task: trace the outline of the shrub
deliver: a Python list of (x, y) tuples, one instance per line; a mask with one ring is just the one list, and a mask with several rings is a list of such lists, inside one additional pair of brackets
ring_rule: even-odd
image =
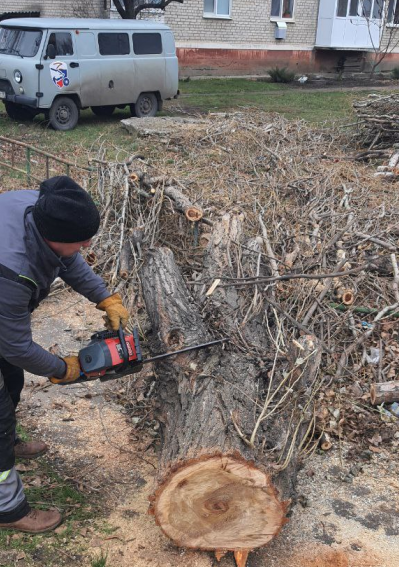
[(398, 80), (399, 78), (399, 67), (396, 67), (392, 69), (391, 74), (392, 78)]
[(276, 67), (269, 70), (268, 73), (271, 77), (271, 81), (275, 83), (288, 83), (293, 81), (295, 77), (295, 73), (289, 70), (285, 67), (282, 68)]

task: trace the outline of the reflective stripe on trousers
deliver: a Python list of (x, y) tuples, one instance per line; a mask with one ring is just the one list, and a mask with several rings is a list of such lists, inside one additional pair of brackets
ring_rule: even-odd
[(0, 483), (6, 480), (10, 474), (12, 469), (8, 470), (10, 471), (5, 471), (1, 473), (0, 474)]
[(11, 513), (19, 507), (25, 501), (25, 496), (22, 483), (19, 475), (13, 466), (12, 470), (1, 473), (2, 476), (6, 474), (6, 478), (0, 482), (0, 514)]
[[(13, 465), (11, 469), (0, 471), (0, 514), (11, 513), (23, 504), (25, 497), (21, 480)], [(9, 397), (7, 392), (5, 390), (4, 380), (1, 370), (0, 373), (0, 401), (4, 402), (0, 405), (3, 411), (9, 411), (10, 407), (13, 411), (13, 406), (10, 399), (6, 404), (6, 397)], [(9, 449), (10, 439), (6, 440), (11, 435), (5, 435), (5, 440), (1, 439), (0, 446), (1, 450)], [(9, 427), (8, 419), (2, 420), (0, 415), (0, 424)], [(14, 432), (15, 424), (14, 426), (12, 436), (12, 447), (11, 451), (13, 451), (14, 437), (15, 433)], [(0, 427), (0, 434), (4, 435), (3, 427)], [(2, 424), (4, 420), (6, 423)], [(7, 441), (4, 443), (1, 441)]]

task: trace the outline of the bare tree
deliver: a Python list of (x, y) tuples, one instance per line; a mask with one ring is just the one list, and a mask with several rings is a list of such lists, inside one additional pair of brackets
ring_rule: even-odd
[(164, 10), (172, 1), (176, 2), (183, 3), (184, 0), (113, 0), (115, 6), (121, 18), (126, 19), (136, 19), (138, 14), (143, 10), (152, 9), (157, 9)]
[(359, 15), (365, 18), (367, 25), (373, 51), (373, 56), (370, 73), (370, 79), (374, 76), (376, 70), (383, 60), (399, 46), (399, 0), (360, 0), (359, 5)]

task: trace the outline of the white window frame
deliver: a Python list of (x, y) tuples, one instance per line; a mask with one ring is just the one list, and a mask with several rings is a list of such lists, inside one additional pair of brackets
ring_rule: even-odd
[[(352, 19), (357, 18), (361, 19), (365, 19), (366, 17), (360, 13), (361, 7), (361, 0), (358, 0), (357, 16), (353, 16), (349, 15), (350, 6), (351, 4), (351, 0), (347, 0), (347, 9), (346, 16), (339, 16), (337, 15), (338, 9), (338, 5), (339, 3), (337, 1), (336, 8), (335, 18), (340, 19), (348, 19), (348, 18)], [(375, 3), (378, 0), (372, 0), (371, 12), (370, 13), (371, 15), (369, 19), (371, 20), (380, 21), (380, 18), (373, 18), (372, 15), (374, 11), (374, 7)], [(384, 6), (383, 10), (386, 7)], [(388, 1), (390, 0), (386, 0), (384, 1)]]
[[(394, 23), (394, 21), (392, 20), (391, 22), (387, 21), (387, 27), (392, 28), (397, 28), (399, 27), (399, 23)], [(394, 0), (393, 13), (393, 19), (394, 19), (396, 9), (398, 5), (399, 1), (399, 0)], [(388, 3), (389, 5), (389, 0), (386, 0)]]
[(205, 12), (205, 0), (204, 3), (204, 7), (203, 16), (204, 18), (219, 19), (226, 19), (230, 20), (232, 19), (231, 15), (232, 11), (232, 0), (229, 0), (229, 15), (218, 14), (217, 11), (218, 0), (214, 0), (214, 2), (215, 8), (213, 12)]
[[(280, 15), (278, 16), (270, 16), (270, 21), (273, 22), (279, 22), (281, 21), (291, 23), (295, 22), (295, 12), (296, 4), (297, 0), (294, 0), (293, 5), (293, 13), (291, 18), (284, 18), (282, 15), (283, 0), (280, 0)], [(270, 8), (271, 10), (271, 6), (270, 4)]]

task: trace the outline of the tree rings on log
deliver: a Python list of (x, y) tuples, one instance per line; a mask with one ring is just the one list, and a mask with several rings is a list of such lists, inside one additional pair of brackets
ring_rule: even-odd
[(276, 536), (286, 521), (287, 502), (281, 502), (268, 475), (244, 460), (233, 457), (214, 456), (187, 462), (171, 474), (155, 494), (152, 510), (158, 524), (167, 536), (178, 545), (183, 547), (221, 552), (253, 549), (263, 546)]
[(203, 212), (199, 209), (195, 207), (190, 207), (186, 209), (185, 214), (187, 219), (191, 222), (197, 222), (201, 220), (203, 216)]
[(344, 289), (342, 292), (342, 303), (347, 306), (349, 306), (353, 304), (355, 300), (355, 296), (352, 290), (348, 289)]

